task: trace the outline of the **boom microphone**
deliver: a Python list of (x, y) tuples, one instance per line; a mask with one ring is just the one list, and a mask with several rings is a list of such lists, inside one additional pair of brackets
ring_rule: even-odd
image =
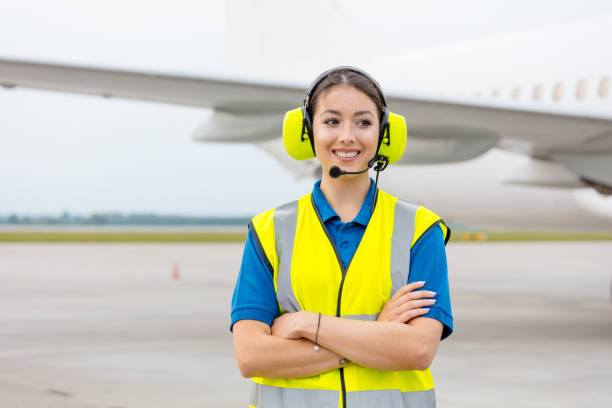
[(333, 178), (337, 178), (342, 175), (349, 174), (360, 174), (367, 171), (376, 164), (375, 170), (378, 172), (383, 170), (387, 167), (388, 161), (388, 157), (381, 155), (376, 155), (373, 159), (368, 162), (368, 166), (364, 169), (360, 171), (354, 172), (346, 171), (341, 169), (337, 166), (332, 166), (329, 171), (329, 175)]
[(359, 174), (368, 171), (370, 167), (368, 167), (363, 170), (355, 172), (344, 171), (337, 166), (332, 166), (329, 171), (329, 175), (333, 178), (337, 178), (341, 176), (341, 175), (350, 174)]

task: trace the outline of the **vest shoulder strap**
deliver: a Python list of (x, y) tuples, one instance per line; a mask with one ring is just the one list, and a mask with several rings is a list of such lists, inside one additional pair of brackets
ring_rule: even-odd
[[(292, 250), (296, 227), (298, 207), (298, 203), (310, 195), (306, 195), (299, 200), (293, 201), (278, 207), (256, 215), (251, 221), (249, 225), (249, 229), (253, 235), (261, 255), (274, 277), (276, 278), (279, 268), (285, 266), (290, 267), (290, 264), (286, 265), (281, 256), (286, 249)], [(284, 258), (291, 259), (290, 255)]]
[(275, 248), (275, 232), (273, 218), (275, 209), (272, 209), (254, 216), (249, 225), (249, 229), (252, 234), (261, 256), (272, 275), (275, 275), (276, 267), (278, 263)]
[(415, 228), (411, 247), (415, 245), (422, 236), (431, 229), (439, 225), (442, 230), (444, 238), (444, 243), (446, 244), (450, 238), (451, 232), (450, 228), (445, 223), (443, 219), (432, 211), (420, 205), (416, 211)]

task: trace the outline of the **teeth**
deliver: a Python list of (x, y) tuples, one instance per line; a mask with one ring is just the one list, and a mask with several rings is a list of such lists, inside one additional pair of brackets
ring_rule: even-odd
[(357, 154), (357, 152), (342, 152), (338, 151), (337, 153), (336, 151), (336, 155), (341, 156), (339, 157), (350, 158), (355, 157)]

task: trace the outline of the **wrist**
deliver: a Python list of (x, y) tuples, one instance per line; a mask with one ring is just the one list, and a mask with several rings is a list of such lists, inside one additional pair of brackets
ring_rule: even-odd
[(299, 313), (303, 313), (302, 323), (300, 326), (300, 331), (299, 335), (304, 338), (314, 341), (317, 327), (318, 313), (303, 311)]

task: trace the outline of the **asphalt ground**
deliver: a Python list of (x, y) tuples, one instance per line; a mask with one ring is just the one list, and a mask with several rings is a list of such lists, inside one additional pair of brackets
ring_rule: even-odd
[[(235, 363), (229, 326), (230, 301), (242, 251), (242, 244), (230, 243), (164, 244), (0, 243), (0, 407), (66, 408), (199, 407), (246, 407), (251, 383), (240, 376)], [(612, 242), (451, 243), (447, 248), (455, 325), (454, 335), (442, 342), (432, 368), (437, 389), (438, 407), (569, 407), (612, 406), (612, 309), (611, 304)]]

